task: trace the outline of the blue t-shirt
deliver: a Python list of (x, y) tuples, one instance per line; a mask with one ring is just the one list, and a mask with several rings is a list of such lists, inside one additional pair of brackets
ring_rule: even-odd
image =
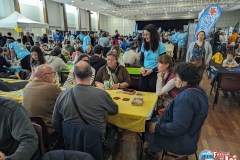
[(180, 33), (177, 37), (179, 47), (180, 46), (182, 46), (186, 44), (187, 39), (187, 35), (184, 33)]
[(126, 42), (121, 42), (119, 45), (119, 46), (124, 52), (126, 50), (127, 46)]
[(159, 42), (159, 45), (156, 51), (154, 53), (152, 50), (148, 50), (148, 51), (144, 49), (144, 43), (143, 43), (141, 48), (141, 52), (144, 53), (144, 68), (149, 69), (154, 69), (157, 65), (158, 63), (157, 58), (162, 54), (166, 52), (166, 46), (161, 42)]
[(27, 49), (23, 44), (16, 42), (11, 43), (9, 45), (9, 49), (13, 49), (15, 53), (15, 54), (18, 58), (19, 59), (21, 60), (28, 55), (30, 55), (30, 53)]
[(131, 42), (129, 41), (126, 42), (127, 47), (130, 47), (131, 46)]
[(70, 35), (72, 42), (76, 41), (75, 40), (75, 39), (74, 35)]
[(84, 52), (86, 52), (86, 48), (89, 42), (90, 45), (91, 43), (91, 39), (89, 35), (88, 35), (84, 37), (83, 42), (82, 48)]
[(82, 40), (83, 42), (84, 36), (85, 38), (84, 34), (79, 34), (78, 36), (81, 42)]
[(61, 33), (57, 33), (57, 35), (55, 32), (54, 37), (54, 43), (56, 43), (57, 39), (62, 43), (63, 39), (63, 37)]
[(170, 41), (173, 43), (178, 43), (177, 39), (178, 33), (176, 33), (171, 36), (170, 37)]

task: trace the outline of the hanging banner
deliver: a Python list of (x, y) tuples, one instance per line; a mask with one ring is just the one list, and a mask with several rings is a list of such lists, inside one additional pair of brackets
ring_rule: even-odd
[(18, 33), (23, 32), (22, 28), (15, 28), (15, 31)]
[(217, 5), (212, 5), (205, 9), (205, 10), (201, 15), (198, 21), (197, 28), (196, 26), (195, 33), (195, 40), (196, 38), (196, 33), (198, 33), (200, 31), (204, 31), (208, 36), (208, 34), (214, 26), (221, 16), (222, 15), (222, 11), (220, 7)]

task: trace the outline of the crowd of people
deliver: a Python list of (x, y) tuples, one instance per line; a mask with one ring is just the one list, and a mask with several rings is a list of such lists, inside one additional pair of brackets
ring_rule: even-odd
[[(7, 72), (11, 62), (18, 60), (23, 70), (29, 70), (28, 83), (23, 90), (23, 101), (22, 106), (14, 101), (0, 97), (0, 159), (23, 159), (27, 160), (33, 157), (39, 157), (37, 136), (28, 117), (39, 116), (43, 119), (50, 135), (61, 135), (63, 122), (96, 125), (104, 140), (107, 133), (106, 113), (111, 115), (118, 114), (118, 106), (105, 89), (123, 89), (131, 87), (131, 77), (125, 67), (139, 67), (141, 71), (140, 76), (139, 91), (154, 92), (159, 96), (158, 106), (150, 121), (147, 125), (146, 136), (150, 145), (145, 152), (154, 157), (156, 153), (164, 149), (177, 154), (192, 154), (196, 151), (198, 138), (202, 126), (207, 116), (208, 110), (208, 100), (205, 91), (199, 86), (202, 76), (214, 53), (216, 41), (212, 44), (206, 40), (206, 35), (204, 31), (197, 32), (197, 40), (191, 43), (187, 50), (187, 34), (180, 30), (175, 30), (169, 35), (163, 32), (159, 33), (156, 26), (149, 24), (143, 28), (144, 37), (141, 32), (134, 36), (121, 36), (117, 29), (112, 37), (105, 30), (99, 35), (93, 32), (86, 33), (82, 32), (75, 36), (66, 32), (65, 37), (57, 29), (52, 39), (45, 34), (40, 38), (35, 38), (28, 31), (24, 37), (15, 40), (9, 32), (3, 39), (0, 33), (0, 72)], [(239, 54), (240, 37), (235, 30), (227, 43), (224, 36), (219, 30), (219, 43), (223, 49), (219, 50), (224, 52), (227, 56), (223, 63), (223, 67), (238, 67), (239, 65), (234, 59), (235, 55)], [(60, 88), (58, 72), (68, 68), (68, 64), (74, 65), (63, 85), (64, 91)], [(174, 57), (167, 55), (166, 43), (172, 43), (174, 47)], [(180, 61), (182, 62), (174, 68), (174, 63)]]

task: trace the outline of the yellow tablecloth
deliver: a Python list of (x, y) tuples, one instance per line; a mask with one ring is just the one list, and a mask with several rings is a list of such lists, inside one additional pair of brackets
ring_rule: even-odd
[(23, 90), (18, 90), (16, 91), (6, 92), (0, 91), (0, 97), (3, 97), (12, 99), (18, 102), (18, 103), (22, 103), (23, 99)]
[[(134, 97), (137, 96), (136, 94), (132, 95), (124, 94), (123, 95), (122, 90), (107, 90), (108, 94), (109, 93), (112, 98), (117, 97), (118, 97), (122, 98), (118, 100), (114, 100), (118, 105), (119, 110), (117, 115), (107, 115), (107, 122), (116, 126), (120, 128), (126, 129), (135, 132), (145, 132), (145, 123), (147, 119), (150, 119), (152, 112), (155, 107), (157, 102), (157, 98), (158, 98), (155, 93), (145, 92), (136, 92), (142, 94), (142, 96), (139, 96), (143, 98), (144, 102), (142, 106), (133, 106), (131, 103)], [(3, 92), (0, 91), (0, 96), (13, 99), (20, 103), (22, 103), (23, 99), (23, 90), (17, 90), (19, 91)], [(123, 101), (122, 99), (124, 98), (128, 98), (131, 100), (127, 101)]]
[(27, 80), (24, 80), (12, 79), (4, 78), (0, 78), (0, 80), (4, 81), (2, 82), (12, 83), (23, 82)]
[[(153, 110), (156, 105), (157, 99), (158, 98), (155, 93), (143, 92), (136, 92), (138, 93), (142, 93), (142, 97), (144, 101), (143, 106), (133, 106), (131, 103), (134, 97), (138, 95), (134, 94), (134, 95), (123, 94), (121, 90), (107, 90), (107, 91), (113, 99), (114, 97), (118, 97), (122, 98), (118, 100), (113, 100), (118, 104), (119, 110), (119, 111), (117, 115), (108, 115), (107, 118), (108, 123), (112, 124), (120, 128), (126, 129), (135, 132), (145, 132), (145, 124), (146, 120), (150, 118)], [(130, 98), (130, 100), (128, 101), (123, 101), (122, 99), (124, 98)]]

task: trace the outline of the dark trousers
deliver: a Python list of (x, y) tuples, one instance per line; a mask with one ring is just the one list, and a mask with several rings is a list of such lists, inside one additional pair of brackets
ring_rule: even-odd
[(151, 73), (151, 74), (147, 76), (142, 76), (141, 74), (140, 80), (140, 84), (139, 89), (140, 91), (151, 92), (156, 92), (156, 88), (157, 76), (157, 72), (155, 72)]
[(29, 70), (31, 73), (30, 60), (30, 55), (25, 56), (20, 62), (23, 70), (24, 69)]
[(177, 55), (178, 47), (178, 43), (173, 43), (174, 47), (173, 56), (174, 59), (177, 59)]
[(202, 66), (196, 69), (198, 69), (199, 76), (200, 74), (200, 78), (201, 80), (205, 71), (206, 67), (204, 64), (203, 66)]

